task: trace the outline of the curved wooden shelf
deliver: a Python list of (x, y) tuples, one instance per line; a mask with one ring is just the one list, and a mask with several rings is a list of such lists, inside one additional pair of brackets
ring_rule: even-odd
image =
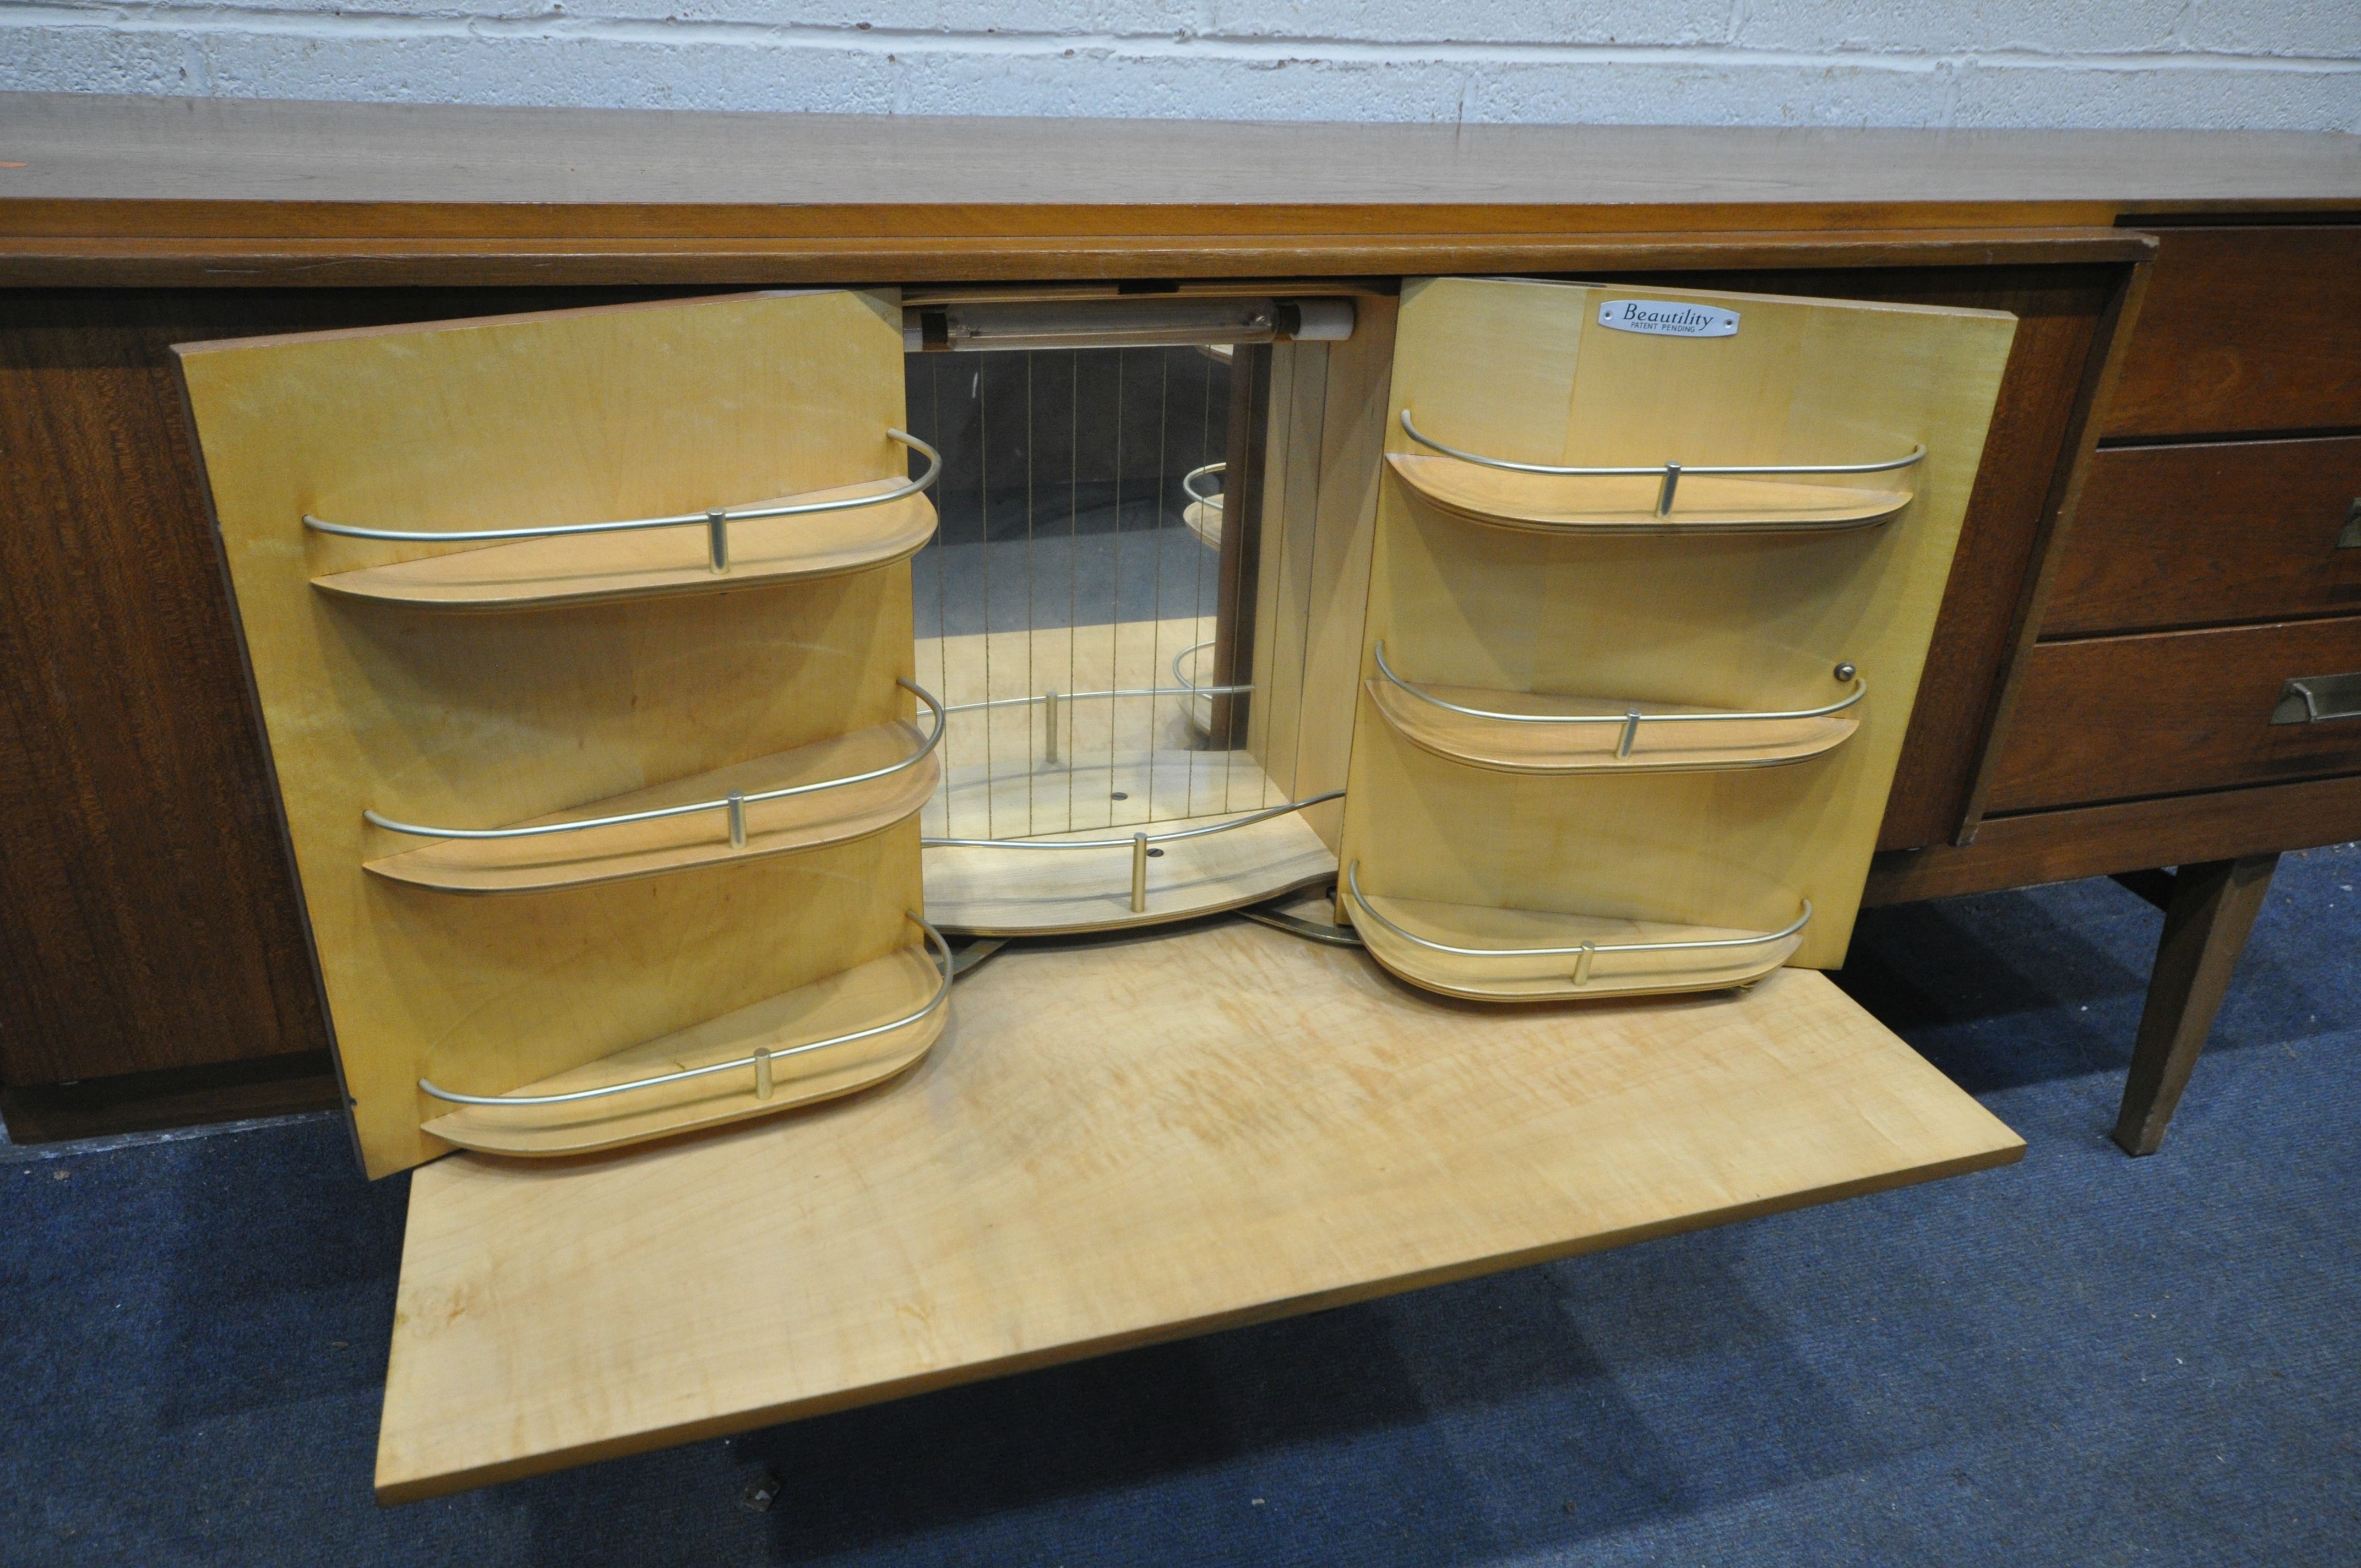
[[(313, 587), (336, 596), (436, 609), (475, 611), (546, 608), (801, 582), (862, 571), (906, 559), (925, 544), (936, 530), (936, 510), (922, 494), (894, 501), (844, 510), (730, 522), (730, 567), (720, 574), (711, 570), (707, 531), (690, 526), (522, 540), (313, 577)], [(891, 489), (906, 481), (882, 479), (752, 503), (761, 506), (834, 499)]]
[(1681, 534), (1839, 532), (1872, 526), (1889, 521), (1911, 502), (1915, 492), (1908, 488), (1850, 486), (1754, 477), (1698, 475), (1682, 478), (1677, 508), (1670, 517), (1655, 514), (1660, 480), (1645, 476), (1600, 477), (1534, 475), (1492, 468), (1442, 455), (1389, 452), (1386, 460), (1408, 489), (1430, 505), (1466, 521), (1498, 528), (1553, 534)]
[(1222, 497), (1218, 494), (1205, 499), (1190, 501), (1183, 509), (1182, 521), (1206, 548), (1218, 551), (1221, 546), (1224, 515)]
[(1437, 756), (1466, 765), (1517, 773), (1549, 774), (1730, 770), (1788, 764), (1821, 755), (1848, 740), (1860, 723), (1846, 712), (1803, 718), (1734, 714), (1726, 720), (1650, 725), (1651, 715), (1711, 715), (1723, 710), (1675, 704), (1610, 702), (1603, 699), (1422, 684), (1417, 690), (1464, 707), (1536, 716), (1589, 716), (1621, 720), (1636, 710), (1641, 716), (1628, 755), (1619, 755), (1624, 723), (1550, 724), (1477, 717), (1438, 707), (1381, 676), (1365, 685), (1386, 724), (1403, 739)]
[[(1802, 923), (1785, 933), (1516, 909), (1502, 909), (1356, 893), (1347, 886), (1345, 905), (1367, 951), (1389, 971), (1422, 989), (1463, 998), (1496, 1001), (1542, 1001), (1724, 989), (1750, 984), (1781, 966), (1802, 942)], [(1576, 981), (1579, 954), (1534, 956), (1508, 949), (1716, 941), (1744, 943), (1739, 946), (1632, 952), (1600, 951), (1590, 962), (1587, 979)], [(1447, 953), (1427, 945), (1488, 950), (1475, 954)]]
[[(924, 851), (924, 884), (930, 918), (943, 930), (980, 936), (1067, 934), (1157, 925), (1236, 908), (1335, 877), (1336, 859), (1300, 814), (1290, 814), (1159, 847), (1165, 852), (1149, 861), (1145, 912), (1131, 909), (1131, 856), (1124, 849), (1049, 851), (1014, 845), (928, 847)], [(1224, 817), (1169, 819), (1130, 828), (1085, 829), (1045, 838), (1092, 840), (1135, 831), (1160, 834), (1211, 825)]]
[[(785, 1110), (856, 1091), (902, 1070), (922, 1057), (942, 1032), (950, 1009), (939, 1004), (901, 1027), (774, 1062), (769, 1097), (757, 1093), (753, 1069), (735, 1070), (559, 1105), (464, 1105), (423, 1123), (423, 1131), (445, 1142), (485, 1152), (525, 1157), (578, 1154)], [(506, 1092), (518, 1097), (575, 1093), (748, 1057), (758, 1051), (784, 1052), (919, 1013), (945, 984), (936, 960), (922, 948), (906, 948), (818, 981)]]
[[(620, 881), (824, 847), (876, 833), (917, 815), (939, 785), (938, 755), (929, 753), (916, 765), (881, 779), (745, 806), (745, 844), (731, 845), (725, 814), (718, 811), (518, 839), (441, 839), (364, 864), (379, 877), (445, 892), (473, 894), (528, 893)], [(618, 815), (725, 795), (733, 791), (748, 795), (881, 769), (909, 757), (926, 743), (914, 724), (897, 721), (585, 805), (514, 827)]]

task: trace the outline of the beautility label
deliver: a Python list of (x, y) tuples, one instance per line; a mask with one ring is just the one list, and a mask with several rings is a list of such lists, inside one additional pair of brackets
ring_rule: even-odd
[(1719, 337), (1734, 335), (1739, 329), (1740, 314), (1730, 311), (1689, 303), (1638, 300), (1614, 300), (1600, 305), (1599, 324), (1615, 330), (1651, 334), (1686, 337)]

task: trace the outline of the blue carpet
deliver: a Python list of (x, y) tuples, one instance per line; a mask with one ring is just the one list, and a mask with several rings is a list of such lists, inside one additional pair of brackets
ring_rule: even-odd
[[(2029, 1140), (2017, 1167), (386, 1511), (368, 1494), (406, 1185), (357, 1180), (340, 1129), (324, 1117), (62, 1157), (0, 1151), (0, 1560), (11, 1563), (1010, 1563), (2323, 1564), (2361, 1563), (2361, 848), (2290, 856), (2163, 1154), (2134, 1162), (2106, 1142), (2160, 916), (2103, 881), (1869, 913), (1844, 984)], [(782, 1479), (767, 1512), (741, 1497), (767, 1471)]]

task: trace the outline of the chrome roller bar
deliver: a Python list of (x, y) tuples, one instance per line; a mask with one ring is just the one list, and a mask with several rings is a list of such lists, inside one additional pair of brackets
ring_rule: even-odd
[(1848, 662), (1835, 666), (1839, 679), (1850, 677), (1854, 685), (1846, 696), (1832, 704), (1809, 709), (1761, 712), (1721, 711), (1696, 713), (1648, 714), (1632, 707), (1620, 714), (1586, 715), (1542, 715), (1506, 713), (1465, 706), (1438, 697), (1400, 676), (1388, 665), (1381, 639), (1372, 649), (1377, 668), (1389, 685), (1431, 706), (1465, 716), (1502, 722), (1553, 725), (1610, 724), (1623, 728), (1616, 748), (1618, 757), (1629, 757), (1642, 725), (1684, 722), (1733, 722), (1806, 719), (1832, 715), (1852, 707), (1866, 696), (1866, 682)]
[(597, 522), (454, 532), (428, 532), (378, 529), (332, 522), (306, 512), (302, 520), (307, 529), (337, 536), (404, 543), (489, 543), (703, 525), (708, 530), (708, 556), (712, 572), (724, 574), (729, 568), (728, 523), (851, 510), (884, 504), (921, 493), (935, 482), (943, 462), (936, 448), (903, 430), (888, 428), (884, 435), (928, 459), (926, 473), (890, 490), (869, 495), (766, 506), (714, 509), (668, 516)]
[(372, 826), (406, 835), (445, 839), (506, 839), (570, 832), (718, 811), (727, 812), (730, 841), (735, 848), (746, 842), (744, 817), (745, 807), (774, 800), (843, 787), (890, 776), (915, 767), (937, 748), (945, 733), (947, 710), (932, 695), (907, 679), (898, 679), (896, 684), (911, 692), (933, 712), (932, 730), (916, 753), (893, 764), (856, 774), (755, 793), (733, 792), (722, 798), (604, 817), (532, 826), (486, 829), (457, 829), (405, 823), (388, 818), (372, 808), (364, 809), (364, 819)]
[(1811, 901), (1803, 900), (1800, 916), (1788, 927), (1774, 932), (1741, 938), (1629, 943), (1585, 942), (1573, 947), (1497, 948), (1471, 948), (1437, 942), (1404, 929), (1370, 905), (1357, 883), (1357, 860), (1348, 865), (1345, 882), (1356, 905), (1392, 934), (1415, 946), (1455, 957), (1511, 959), (1575, 957), (1578, 959), (1575, 981), (1578, 984), (1587, 981), (1591, 960), (1598, 954), (1725, 949), (1760, 946), (1781, 941), (1802, 932), (1813, 916)]
[(1910, 454), (1899, 458), (1862, 464), (1839, 465), (1684, 465), (1674, 461), (1659, 465), (1620, 466), (1567, 466), (1529, 464), (1488, 456), (1448, 445), (1425, 434), (1415, 426), (1411, 408), (1405, 407), (1400, 420), (1404, 431), (1414, 442), (1456, 459), (1493, 469), (1553, 477), (1654, 477), (1662, 481), (1654, 513), (1661, 518), (1670, 513), (1680, 478), (1689, 476), (1842, 475), (1883, 473), (1907, 467), (1923, 461), (1927, 451), (1923, 444), (1915, 446)]
[(493, 1107), (538, 1107), (586, 1102), (752, 1068), (757, 1097), (767, 1101), (773, 1092), (773, 1063), (807, 1053), (843, 1046), (893, 1032), (921, 1022), (941, 1009), (949, 998), (957, 964), (945, 937), (918, 915), (906, 912), (907, 919), (917, 926), (937, 955), (942, 972), (941, 982), (929, 1001), (918, 1010), (889, 1023), (777, 1050), (758, 1051), (744, 1058), (597, 1088), (557, 1094), (481, 1096), (445, 1090), (422, 1076), (417, 1088), (429, 1096), (450, 1103)]

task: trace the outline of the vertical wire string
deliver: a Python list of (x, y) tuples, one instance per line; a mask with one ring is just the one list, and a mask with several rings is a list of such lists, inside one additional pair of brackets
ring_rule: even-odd
[[(1245, 475), (1229, 475), (1225, 466), (1223, 477), (1223, 555), (1235, 550), (1241, 571), (1228, 593), (1223, 593), (1216, 563), (1216, 630), (1224, 612), (1231, 616), (1232, 661), (1224, 684), (1240, 685), (1235, 654), (1241, 630), (1236, 623), (1245, 593), (1243, 576), (1246, 527), (1255, 526), (1259, 540), (1259, 518), (1249, 521), (1231, 505), (1247, 483)], [(1223, 810), (1233, 810), (1232, 795), (1238, 741), (1235, 702), (1233, 696), (1222, 709), (1225, 720), (1220, 739), (1224, 751)], [(1228, 399), (1234, 403), (1241, 395), (1239, 383), (1240, 346), (1233, 345), (1229, 362)], [(1253, 378), (1248, 377), (1244, 395), (1248, 399), (1246, 452), (1255, 450), (1251, 431)], [(1224, 461), (1229, 456), (1225, 419)], [(1231, 530), (1238, 530), (1234, 545)]]
[[(1151, 653), (1148, 689), (1160, 687), (1164, 666), (1161, 655), (1163, 627), (1161, 587), (1161, 568), (1166, 542), (1165, 514), (1170, 411), (1170, 373), (1173, 354), (1182, 351), (1168, 347), (1159, 354), (1159, 383), (1158, 453), (1151, 539), (1154, 548), (1149, 613)], [(1148, 770), (1147, 820), (1155, 821), (1159, 700), (1152, 696), (1148, 700), (1147, 766)]]
[[(1116, 372), (1114, 526), (1110, 584), (1110, 609), (1108, 635), (1110, 649), (1110, 690), (1120, 686), (1120, 609), (1126, 421), (1126, 350), (1116, 348)], [(1122, 698), (1109, 698), (1107, 756), (1107, 826), (1115, 822), (1113, 793), (1116, 777), (1115, 719)]]
[[(955, 701), (948, 678), (948, 646), (950, 628), (947, 612), (948, 543), (939, 520), (934, 543), (938, 596), (937, 638), (939, 660), (938, 690), (945, 702)], [(957, 828), (952, 825), (953, 781), (955, 776), (950, 729), (947, 720), (942, 743), (942, 788), (944, 795), (944, 836), (957, 836)], [(940, 358), (928, 356), (930, 434), (939, 449), (943, 444), (940, 403)]]
[[(1202, 541), (1193, 530), (1186, 529), (1187, 508), (1194, 503), (1183, 486), (1181, 499), (1184, 531), (1190, 534), (1192, 588), (1190, 638), (1192, 650), (1201, 640), (1196, 634), (1203, 630), (1203, 553)], [(1184, 472), (1203, 466), (1210, 444), (1211, 369), (1213, 360), (1209, 351), (1196, 355), (1202, 389), (1198, 448)], [(1198, 700), (1192, 692), (1181, 698), (1187, 705), (1186, 816), (1197, 816), (1194, 785), (1195, 759), (1198, 750), (1195, 729)], [(1210, 684), (1200, 676), (1204, 664), (1192, 652), (1186, 655), (1190, 663), (1189, 681), (1175, 685), (1201, 685)], [(1211, 741), (1212, 698), (1207, 698), (1207, 740)]]
[[(1034, 609), (1035, 564), (1034, 546), (1034, 355), (1030, 349), (1026, 352), (1026, 532), (1025, 570), (1026, 601), (1025, 642), (1027, 695), (1040, 696), (1034, 671), (1035, 615)], [(1032, 707), (1018, 709), (1027, 715), (1027, 835), (1038, 831), (1035, 818), (1034, 777), (1038, 766), (1034, 754), (1037, 726), (1031, 720)]]
[[(1076, 645), (1079, 613), (1079, 410), (1082, 358), (1081, 350), (1069, 350), (1070, 428), (1070, 470), (1069, 610), (1067, 620), (1069, 667), (1066, 690), (1075, 690)], [(1074, 827), (1074, 787), (1077, 760), (1072, 743), (1066, 748), (1067, 799), (1066, 827), (1071, 831)]]
[[(991, 552), (989, 486), (990, 446), (979, 369), (973, 373), (972, 398), (975, 404), (979, 465), (978, 485), (983, 610), (982, 620), (983, 696), (988, 701), (993, 697), (992, 656)], [(985, 838), (996, 838), (996, 785), (998, 781), (994, 753), (994, 718), (997, 710), (988, 707), (981, 709), (983, 722), (984, 775), (984, 799), (987, 819)]]
[[(1323, 389), (1321, 424), (1315, 437), (1311, 472), (1313, 480), (1311, 512), (1312, 543), (1304, 567), (1302, 623), (1299, 631), (1299, 659), (1295, 707), (1295, 729), (1290, 772), (1290, 794), (1300, 797), (1303, 791), (1301, 770), (1301, 743), (1305, 718), (1304, 699), (1308, 685), (1308, 668), (1314, 566), (1317, 563), (1318, 526), (1320, 492), (1324, 475), (1325, 441), (1328, 432), (1328, 356), (1323, 344), (1320, 360)], [(1267, 773), (1264, 804), (1269, 805)]]

